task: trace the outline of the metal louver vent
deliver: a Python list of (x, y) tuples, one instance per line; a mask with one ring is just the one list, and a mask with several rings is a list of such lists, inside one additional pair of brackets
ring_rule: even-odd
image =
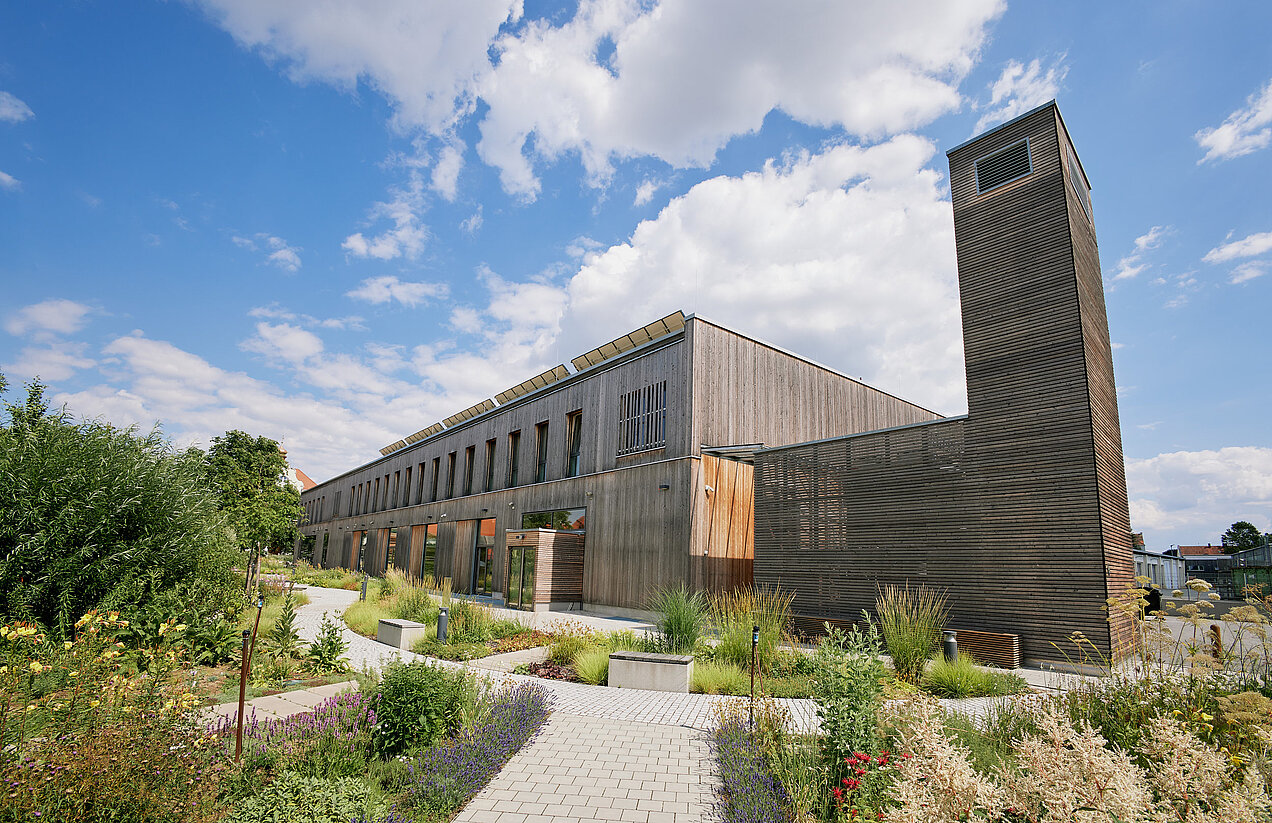
[(1028, 175), (1032, 170), (1029, 142), (1027, 138), (976, 160), (975, 167), (978, 193), (984, 193), (990, 190)]

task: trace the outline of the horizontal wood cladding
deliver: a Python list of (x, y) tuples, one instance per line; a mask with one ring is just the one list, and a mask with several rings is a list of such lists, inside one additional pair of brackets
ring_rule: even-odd
[(692, 434), (694, 444), (723, 445), (763, 443), (771, 447), (938, 419), (939, 415), (864, 384), (696, 317), (687, 330), (692, 349)]
[[(473, 551), (479, 519), (496, 520), (493, 579), (494, 592), (506, 592), (507, 561), (505, 531), (521, 529), (523, 513), (580, 508), (586, 509), (587, 549), (584, 571), (584, 601), (644, 610), (654, 590), (690, 580), (690, 524), (694, 509), (692, 483), (696, 481), (696, 459), (684, 458), (638, 465), (609, 472), (501, 490), (303, 527), (320, 541), (326, 532), (334, 542), (366, 529), (409, 529), (411, 570), (421, 568), (425, 524), (437, 524), (437, 576), (451, 576), (455, 591), (468, 591), (472, 582)], [(356, 551), (330, 565), (356, 568)], [(405, 540), (399, 536), (398, 552), (404, 552)]]
[[(1104, 613), (1105, 599), (1130, 578), (1131, 559), (1124, 474), (1108, 333), (1093, 227), (1067, 182), (1069, 141), (1055, 107), (1045, 107), (950, 153), (950, 178), (955, 221), (969, 410), (967, 418), (757, 453), (755, 580), (794, 591), (793, 609), (809, 624), (820, 616), (849, 621), (873, 607), (879, 585), (928, 583), (949, 593), (950, 625), (960, 629), (1019, 635), (1025, 657), (1057, 660), (1074, 653), (1069, 634), (1080, 630), (1107, 654), (1118, 646), (1130, 626)], [(1033, 172), (983, 194), (977, 193), (973, 164), (978, 158), (1028, 137)]]

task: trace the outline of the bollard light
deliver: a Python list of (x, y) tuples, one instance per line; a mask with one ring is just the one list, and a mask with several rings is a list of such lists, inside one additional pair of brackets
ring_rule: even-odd
[(437, 629), (437, 640), (442, 643), (447, 643), (448, 607), (442, 606), (439, 610)]
[(957, 661), (958, 655), (957, 632), (952, 630), (947, 630), (943, 632), (943, 656), (946, 662), (953, 662)]

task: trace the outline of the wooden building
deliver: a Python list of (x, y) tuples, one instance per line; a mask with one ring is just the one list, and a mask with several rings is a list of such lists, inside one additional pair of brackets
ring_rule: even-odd
[(1129, 640), (1129, 621), (1101, 609), (1132, 577), (1132, 552), (1115, 384), (1088, 182), (1054, 101), (949, 151), (969, 412), (962, 416), (760, 450), (755, 456), (755, 581), (794, 592), (793, 610), (811, 622), (829, 618), (853, 621), (874, 604), (877, 585), (923, 583), (948, 591), (953, 628), (1017, 634), (1026, 659), (1055, 660), (1081, 652), (1067, 638), (1079, 630), (1106, 655)]
[[(644, 610), (656, 588), (684, 583), (705, 591), (728, 589), (752, 582), (753, 489), (751, 464), (736, 459), (739, 444), (779, 445), (932, 420), (938, 415), (819, 365), (699, 317), (676, 313), (613, 341), (385, 447), (380, 458), (306, 490), (301, 499), (308, 515), (296, 551), (316, 564), (382, 572), (391, 564), (419, 577), (450, 578), (455, 591), (488, 594), (526, 608), (596, 606), (618, 613)], [(537, 536), (544, 528), (581, 536), (560, 541)], [(518, 535), (510, 553), (509, 534)]]

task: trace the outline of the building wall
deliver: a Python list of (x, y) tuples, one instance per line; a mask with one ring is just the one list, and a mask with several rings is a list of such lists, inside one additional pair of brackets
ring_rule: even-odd
[[(969, 405), (967, 419), (759, 453), (756, 459), (756, 582), (778, 582), (796, 591), (795, 610), (851, 620), (872, 603), (876, 584), (923, 582), (950, 590), (953, 627), (1021, 634), (1024, 654), (1035, 659), (1056, 659), (1072, 631), (1081, 630), (1105, 652), (1118, 646), (1131, 628), (1126, 620), (1110, 621), (1101, 606), (1132, 577), (1130, 534), (1111, 358), (1093, 226), (1071, 184), (1068, 137), (1057, 109), (1051, 104), (949, 153)], [(1022, 178), (978, 195), (974, 161), (1028, 137), (1033, 170)]]

